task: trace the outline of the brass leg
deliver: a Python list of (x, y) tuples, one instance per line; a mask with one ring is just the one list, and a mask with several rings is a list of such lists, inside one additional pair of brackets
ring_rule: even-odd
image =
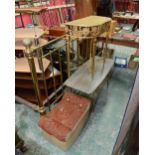
[(93, 47), (92, 60), (93, 62), (92, 67), (93, 71), (92, 69), (93, 75), (94, 78), (95, 68), (95, 62), (96, 48), (96, 43), (97, 41), (95, 37), (93, 40)]
[(91, 69), (91, 57), (92, 47), (91, 49), (92, 45), (91, 47), (92, 43), (92, 40), (90, 40), (90, 44), (89, 47), (90, 45), (89, 56), (89, 62), (90, 60), (89, 68), (89, 72), (92, 76)]
[(63, 77), (62, 64), (60, 54), (60, 50), (58, 50), (59, 63), (60, 70), (61, 74), (61, 84), (63, 84)]
[(102, 53), (101, 54), (103, 58), (104, 56), (104, 38), (102, 41), (102, 46), (101, 47)]
[(70, 69), (70, 37), (67, 37), (66, 40), (66, 44), (67, 58), (67, 72), (69, 78), (71, 74)]
[(38, 102), (40, 115), (44, 115), (46, 113), (44, 108), (43, 103), (41, 99), (40, 89), (39, 88), (37, 76), (35, 65), (33, 56), (29, 55), (27, 57), (31, 72), (32, 80), (33, 80), (34, 88), (37, 99)]
[(86, 55), (85, 60), (87, 60), (89, 52), (89, 51), (88, 38), (86, 41)]
[[(48, 96), (48, 90), (45, 76), (45, 72), (42, 59), (43, 53), (43, 52), (42, 48), (38, 49), (37, 50), (37, 55), (39, 67), (42, 72), (42, 76), (44, 84), (46, 99), (47, 97), (49, 112), (51, 110), (50, 107), (50, 102)], [(36, 46), (39, 45), (39, 40), (37, 40), (39, 39), (35, 40), (35, 44)]]
[(33, 56), (33, 53), (31, 53), (31, 49), (30, 48), (32, 44), (32, 41), (28, 39), (25, 39), (23, 42), (26, 48), (25, 52), (25, 56), (27, 57), (30, 69), (33, 82), (34, 86), (34, 88), (35, 92), (39, 107), (39, 111), (40, 115), (42, 115), (46, 114), (46, 112), (42, 101), (39, 87), (38, 82), (36, 70)]
[(47, 99), (49, 111), (51, 110), (50, 106), (50, 102), (48, 96), (49, 95), (47, 85), (45, 74), (45, 70), (44, 69), (42, 57), (43, 55), (43, 51), (41, 48), (40, 51), (37, 52), (40, 52), (40, 56), (38, 58), (39, 66), (42, 72), (42, 76), (44, 84), (45, 94)]
[[(50, 50), (50, 55), (52, 68), (52, 75), (54, 87), (54, 91), (56, 91), (56, 84), (54, 72), (53, 60), (52, 55)], [(56, 95), (57, 95), (57, 94), (56, 93)]]
[(94, 65), (95, 65), (93, 57), (94, 53), (93, 55), (94, 51), (94, 48), (93, 50), (94, 44), (93, 46), (94, 43), (92, 39), (90, 42), (90, 64), (91, 62), (90, 66), (91, 76), (93, 80), (94, 74)]
[(80, 46), (79, 39), (77, 39), (77, 66), (79, 66), (79, 62), (80, 58), (79, 60), (80, 54)]
[(86, 42), (86, 60), (90, 59), (89, 58), (90, 45), (90, 39), (87, 39)]
[(105, 61), (107, 57), (108, 45), (109, 36), (109, 32), (106, 32), (106, 39), (105, 43), (104, 56), (103, 60), (105, 64)]

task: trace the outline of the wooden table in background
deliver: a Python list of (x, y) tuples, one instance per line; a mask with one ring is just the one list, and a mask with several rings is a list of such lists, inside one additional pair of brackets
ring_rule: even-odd
[[(21, 51), (25, 50), (25, 46), (23, 45), (23, 41), (20, 39), (16, 39), (15, 42), (15, 50), (21, 50)], [(39, 39), (39, 46), (41, 46), (47, 43), (48, 41), (45, 39)], [(33, 41), (32, 47), (31, 45), (32, 50), (36, 48), (36, 46)]]
[(17, 8), (15, 9), (15, 13), (23, 13), (34, 14), (38, 14), (43, 11), (47, 9), (46, 7), (44, 8), (35, 8), (31, 7), (33, 8)]
[(32, 39), (38, 39), (45, 34), (45, 31), (43, 29), (36, 27), (32, 28), (20, 28), (15, 30), (15, 39), (23, 39), (27, 38)]

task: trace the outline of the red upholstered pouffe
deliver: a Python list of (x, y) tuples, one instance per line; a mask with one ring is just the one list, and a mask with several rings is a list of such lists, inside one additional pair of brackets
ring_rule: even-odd
[(40, 127), (46, 132), (51, 135), (53, 135), (59, 139), (59, 140), (64, 141), (65, 141), (66, 136), (71, 130), (68, 128), (64, 126), (60, 123), (48, 118), (49, 117), (44, 116), (46, 117), (41, 117), (40, 121), (39, 122)]
[(88, 99), (84, 97), (78, 95), (71, 92), (65, 92), (64, 96), (56, 108), (55, 108), (50, 112), (46, 115), (41, 117), (39, 121), (39, 125), (42, 129), (47, 138), (50, 139), (51, 142), (56, 145), (60, 148), (64, 150), (66, 150), (72, 145), (79, 135), (82, 129), (85, 124), (89, 114), (89, 110), (91, 105), (91, 101)]

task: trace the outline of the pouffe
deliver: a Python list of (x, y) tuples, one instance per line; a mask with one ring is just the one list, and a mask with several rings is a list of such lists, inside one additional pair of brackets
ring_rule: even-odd
[(44, 134), (52, 143), (53, 144), (57, 146), (61, 149), (65, 151), (68, 150), (78, 137), (87, 120), (88, 117), (91, 104), (91, 100), (85, 97), (77, 95), (77, 94), (70, 92), (65, 92), (63, 97), (59, 104), (50, 112), (44, 116), (41, 117), (39, 121), (39, 126), (43, 131)]

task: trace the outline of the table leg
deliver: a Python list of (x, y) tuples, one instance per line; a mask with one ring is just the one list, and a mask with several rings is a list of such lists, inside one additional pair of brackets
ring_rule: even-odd
[(77, 40), (77, 66), (79, 66), (80, 62), (79, 64), (80, 56), (80, 42), (78, 38)]
[(94, 77), (95, 67), (95, 62), (96, 48), (96, 41), (97, 43), (96, 38), (93, 39), (93, 44), (92, 57), (92, 77)]
[(71, 74), (70, 69), (70, 37), (68, 35), (66, 38), (66, 44), (67, 58), (67, 72), (69, 78)]
[(103, 66), (105, 64), (106, 56), (107, 58), (108, 46), (109, 36), (109, 32), (106, 32), (106, 37), (105, 44), (105, 48), (103, 50)]

